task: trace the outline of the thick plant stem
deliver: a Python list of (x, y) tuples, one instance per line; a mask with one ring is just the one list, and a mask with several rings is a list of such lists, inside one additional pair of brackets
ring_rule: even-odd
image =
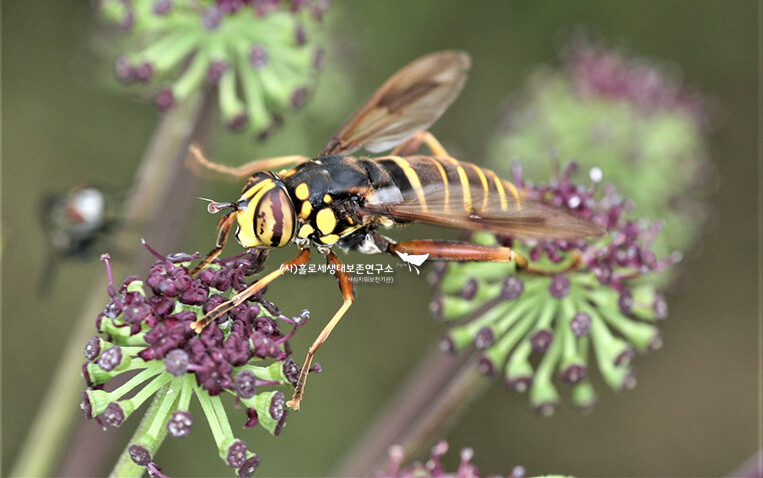
[(395, 444), (400, 445), (405, 449), (404, 463), (414, 459), (445, 434), (472, 402), (486, 390), (491, 381), (478, 373), (476, 357), (463, 358), (469, 354), (452, 355), (441, 352), (438, 347), (432, 347), (377, 418), (368, 428), (365, 434), (332, 474), (336, 476), (371, 476), (373, 472), (385, 468), (389, 447)]
[[(164, 115), (142, 160), (122, 215), (123, 225), (114, 236), (110, 247), (115, 251), (133, 251), (129, 260), (114, 260), (115, 277), (123, 277), (129, 263), (131, 272), (145, 269), (153, 258), (143, 250), (139, 238), (146, 237), (158, 250), (175, 250), (170, 246), (179, 243), (190, 207), (191, 192), (198, 181), (184, 165), (189, 145), (193, 142), (202, 142), (214, 111), (214, 99), (205, 94), (190, 98)], [(44, 398), (11, 472), (11, 476), (48, 476), (52, 474), (60, 452), (67, 449), (67, 442), (74, 446), (67, 452), (65, 463), (56, 474), (71, 476), (97, 476), (102, 464), (93, 462), (106, 455), (95, 450), (93, 446), (106, 449), (114, 434), (102, 434), (95, 423), (86, 424), (90, 430), (101, 434), (98, 439), (89, 441), (85, 450), (78, 456), (76, 444), (84, 438), (79, 431), (72, 436), (70, 429), (79, 407), (80, 392), (84, 385), (80, 372), (84, 345), (95, 332), (95, 320), (108, 299), (104, 277), (95, 277), (81, 315), (74, 326), (70, 342), (59, 362), (47, 394)], [(169, 217), (173, 224), (151, 235), (151, 227)], [(178, 195), (178, 190), (185, 191)]]

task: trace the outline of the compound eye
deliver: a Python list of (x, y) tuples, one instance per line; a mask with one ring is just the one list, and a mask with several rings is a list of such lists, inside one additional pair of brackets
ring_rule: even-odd
[(281, 247), (289, 244), (294, 237), (296, 226), (296, 215), (293, 204), (285, 190), (279, 187), (275, 187), (265, 193), (257, 205), (255, 212), (255, 232), (257, 237), (262, 243), (271, 247)]

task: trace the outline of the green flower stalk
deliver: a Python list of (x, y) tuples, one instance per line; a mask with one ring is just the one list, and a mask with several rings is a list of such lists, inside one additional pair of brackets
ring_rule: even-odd
[(434, 316), (453, 324), (444, 342), (450, 350), (461, 350), (473, 343), (481, 351), (480, 370), (490, 377), (502, 373), (507, 387), (518, 392), (529, 391), (531, 407), (543, 415), (551, 414), (561, 398), (554, 383), (555, 376), (569, 388), (572, 402), (578, 409), (589, 410), (597, 398), (589, 377), (590, 362), (594, 360), (605, 382), (615, 390), (630, 389), (635, 383), (632, 361), (634, 353), (652, 351), (661, 345), (661, 334), (655, 323), (668, 315), (665, 299), (649, 280), (680, 259), (678, 252), (665, 259), (658, 259), (651, 248), (662, 226), (654, 223), (633, 221), (626, 218), (634, 205), (619, 196), (613, 186), (600, 184), (601, 170), (591, 170), (592, 183), (588, 185), (574, 184), (571, 179), (576, 165), (570, 164), (560, 177), (548, 184), (531, 184), (523, 181), (521, 169), (514, 167), (514, 182), (530, 196), (563, 207), (602, 226), (608, 232), (607, 236), (575, 240), (533, 241), (483, 233), (474, 235), (473, 240), (485, 244), (511, 246), (549, 274), (516, 273), (514, 263), (462, 263), (443, 265), (436, 272), (435, 282), (438, 294), (432, 304)]
[(328, 1), (234, 0), (101, 0), (98, 5), (102, 17), (120, 26), (128, 36), (127, 51), (116, 61), (115, 74), (122, 82), (147, 87), (155, 93), (155, 105), (164, 112), (203, 88), (216, 87), (221, 117), (232, 131), (251, 131), (260, 138), (265, 138), (282, 123), (282, 115), (289, 110), (301, 108), (315, 86), (317, 75), (323, 60), (323, 50), (316, 45), (321, 21), (328, 6)]
[(562, 155), (562, 160), (574, 159), (583, 168), (599, 167), (620, 192), (637, 203), (641, 216), (665, 222), (666, 231), (657, 241), (655, 251), (665, 255), (675, 249), (686, 250), (697, 236), (704, 219), (704, 197), (708, 194), (702, 186), (711, 169), (708, 159), (706, 136), (709, 126), (706, 102), (695, 92), (683, 85), (660, 66), (642, 58), (632, 58), (621, 52), (577, 37), (564, 49), (562, 69), (542, 68), (530, 77), (526, 91), (510, 104), (503, 130), (490, 147), (495, 169), (505, 168), (507, 158), (521, 160), (531, 178), (545, 175), (550, 151)]
[[(280, 434), (287, 416), (284, 393), (271, 387), (295, 384), (300, 369), (291, 358), (288, 341), (309, 317), (307, 310), (294, 319), (284, 316), (276, 306), (259, 295), (235, 308), (198, 334), (191, 329), (190, 324), (246, 286), (244, 279), (262, 269), (266, 253), (248, 253), (217, 261), (192, 278), (187, 267), (196, 256), (181, 254), (164, 257), (149, 249), (159, 260), (150, 270), (145, 282), (134, 276), (127, 279), (117, 289), (111, 276), (108, 257), (104, 257), (109, 271), (109, 294), (111, 299), (97, 319), (98, 335), (91, 338), (85, 348), (86, 361), (82, 369), (88, 388), (82, 394), (82, 407), (87, 418), (94, 418), (105, 427), (118, 427), (150, 398), (156, 397), (127, 451), (134, 464), (126, 463), (120, 474), (146, 467), (158, 473), (153, 457), (166, 434), (179, 438), (190, 435), (195, 419), (189, 411), (190, 402), (195, 395), (211, 428), (220, 457), (241, 476), (251, 476), (261, 459), (235, 436), (219, 395), (226, 393), (235, 396), (237, 403), (246, 407), (245, 427), (260, 426), (273, 435)], [(130, 379), (109, 393), (103, 389), (108, 382), (126, 372), (134, 373)], [(281, 333), (282, 324), (292, 325), (292, 331), (286, 334)]]

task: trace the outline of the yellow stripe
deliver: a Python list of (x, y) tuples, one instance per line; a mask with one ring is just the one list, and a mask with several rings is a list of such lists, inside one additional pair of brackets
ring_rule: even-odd
[(449, 161), (456, 167), (460, 180), (462, 186), (463, 192), (464, 209), (468, 214), (472, 214), (474, 211), (473, 207), (472, 202), (468, 178), (465, 171), (460, 162), (455, 159), (450, 157), (446, 157), (445, 159)]
[(480, 179), (484, 192), (482, 205), (480, 211), (484, 211), (487, 206), (488, 202), (488, 197), (489, 193), (488, 188), (488, 183), (485, 175), (482, 169), (473, 164), (470, 164), (477, 173)]
[(513, 197), (516, 199), (515, 204), (515, 208), (516, 212), (521, 210), (521, 206), (520, 195), (518, 190), (514, 184), (508, 181), (504, 181), (505, 184), (508, 188)]
[(395, 156), (390, 156), (389, 158), (396, 162), (399, 167), (404, 171), (409, 182), (416, 193), (419, 201), (424, 212), (428, 212), (428, 207), (426, 201), (422, 185), (417, 174), (406, 160), (401, 157)]
[(501, 210), (505, 212), (508, 208), (508, 204), (504, 187), (503, 182), (494, 172), (490, 170), (485, 170), (492, 175), (493, 180), (499, 193), (501, 205)]
[(441, 175), (445, 195), (444, 200), (444, 212), (448, 212), (450, 208), (449, 200), (450, 200), (449, 186), (449, 182), (447, 177), (447, 173), (442, 165), (439, 160), (433, 157), (428, 157), (437, 167)]

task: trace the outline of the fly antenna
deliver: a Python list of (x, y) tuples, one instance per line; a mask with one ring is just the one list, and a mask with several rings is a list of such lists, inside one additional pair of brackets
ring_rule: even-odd
[(218, 213), (221, 210), (227, 208), (233, 208), (234, 210), (238, 208), (238, 206), (236, 203), (228, 202), (217, 202), (211, 199), (202, 197), (198, 197), (196, 198), (205, 201), (209, 203), (207, 207), (209, 213), (214, 214)]

